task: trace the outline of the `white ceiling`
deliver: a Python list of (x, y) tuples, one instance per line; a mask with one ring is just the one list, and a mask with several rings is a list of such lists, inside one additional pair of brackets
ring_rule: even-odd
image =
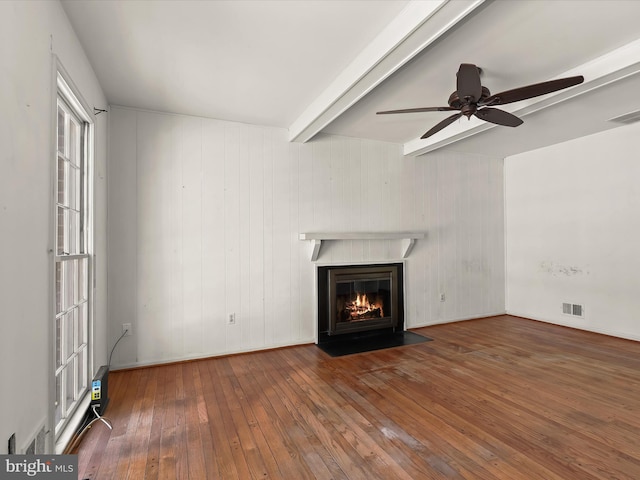
[[(442, 147), (458, 151), (505, 156), (617, 126), (606, 119), (640, 109), (640, 27), (640, 1), (518, 0), (441, 0), (415, 1), (355, 0), (313, 1), (309, 0), (205, 1), (64, 1), (63, 6), (91, 61), (110, 104), (288, 128), (291, 140), (304, 141), (322, 132), (405, 144), (405, 154), (420, 154)], [(423, 133), (451, 113), (445, 112), (376, 116), (377, 110), (444, 105), (455, 88), (455, 73), (462, 62), (476, 64), (483, 69), (482, 83), (493, 93), (562, 76), (584, 74), (586, 84), (533, 101), (521, 102), (503, 107), (522, 117), (525, 123), (514, 130), (464, 118), (428, 140), (418, 140)]]
[(394, 17), (405, 7), (407, 1), (352, 0), (348, 1), (236, 0), (195, 1), (133, 0), (84, 1), (68, 0), (62, 4), (91, 62), (108, 100), (112, 104), (287, 128), (322, 91), (384, 27)]

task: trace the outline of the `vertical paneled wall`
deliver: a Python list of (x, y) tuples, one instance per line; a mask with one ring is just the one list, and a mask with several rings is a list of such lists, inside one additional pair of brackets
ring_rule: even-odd
[[(122, 323), (133, 323), (134, 335), (123, 339), (114, 354), (114, 366), (153, 363), (315, 341), (315, 266), (309, 259), (311, 245), (298, 239), (298, 233), (313, 231), (425, 231), (428, 238), (418, 242), (405, 264), (408, 327), (504, 312), (503, 186), (501, 160), (446, 154), (404, 159), (399, 145), (333, 136), (320, 136), (308, 144), (288, 143), (285, 130), (206, 119), (112, 107), (110, 117), (109, 210), (109, 309), (112, 345), (119, 336)], [(398, 260), (401, 256), (400, 241), (348, 241), (326, 243), (319, 264)], [(235, 313), (236, 324), (228, 324), (229, 314)], [(446, 302), (439, 302), (439, 293), (446, 294)]]
[[(420, 286), (410, 291), (415, 296), (408, 306), (413, 317), (424, 319), (426, 324), (470, 318), (504, 312), (504, 280), (505, 276), (504, 249), (503, 160), (485, 157), (451, 153), (434, 153), (423, 160), (419, 157), (416, 161), (414, 178), (416, 218), (417, 223), (424, 226), (428, 236), (421, 264), (409, 265), (409, 282)], [(444, 294), (445, 301), (440, 300), (440, 294)]]

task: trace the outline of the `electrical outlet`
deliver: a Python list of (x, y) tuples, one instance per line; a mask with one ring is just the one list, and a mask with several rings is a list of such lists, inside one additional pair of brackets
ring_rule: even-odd
[(440, 296), (439, 297), (441, 302), (444, 302), (446, 300), (445, 293), (440, 293)]
[(236, 322), (236, 317), (235, 313), (230, 313), (228, 319), (228, 324), (231, 325), (235, 324)]
[(132, 323), (125, 323), (123, 324), (122, 325), (122, 333), (125, 333), (125, 331), (127, 332), (125, 336), (129, 336), (133, 335)]

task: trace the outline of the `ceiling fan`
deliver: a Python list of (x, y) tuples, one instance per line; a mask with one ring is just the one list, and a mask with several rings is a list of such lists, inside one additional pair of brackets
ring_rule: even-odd
[(410, 113), (437, 111), (460, 111), (437, 124), (420, 137), (424, 139), (436, 133), (463, 116), (469, 118), (473, 115), (482, 120), (499, 125), (515, 127), (523, 123), (521, 119), (511, 113), (492, 107), (496, 105), (502, 105), (540, 96), (580, 84), (585, 80), (583, 76), (568, 77), (521, 87), (491, 95), (489, 89), (481, 85), (480, 75), (482, 70), (475, 65), (462, 63), (457, 73), (457, 90), (450, 95), (448, 102), (449, 107), (428, 107), (383, 111), (377, 112), (377, 114), (387, 114)]

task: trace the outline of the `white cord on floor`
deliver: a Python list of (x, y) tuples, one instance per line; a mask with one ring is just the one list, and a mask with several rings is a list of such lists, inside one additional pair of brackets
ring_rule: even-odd
[(97, 404), (93, 404), (95, 405), (92, 405), (92, 409), (97, 418), (98, 419), (102, 421), (109, 429), (113, 430), (113, 428), (109, 422), (109, 421), (104, 418), (97, 412), (96, 407), (97, 409)]

